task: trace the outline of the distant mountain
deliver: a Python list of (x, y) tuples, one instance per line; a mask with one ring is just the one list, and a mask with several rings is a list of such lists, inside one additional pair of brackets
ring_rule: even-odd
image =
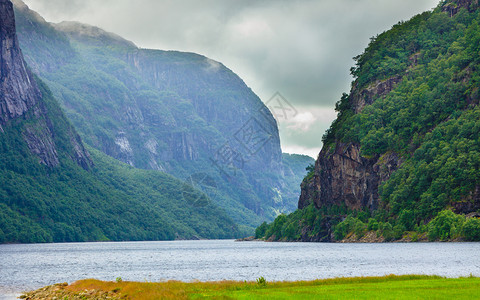
[(0, 0), (0, 199), (0, 243), (31, 242), (57, 242), (117, 240), (169, 240), (177, 238), (232, 238), (242, 234), (225, 212), (209, 200), (207, 195), (187, 184), (161, 172), (138, 170), (111, 158), (92, 148), (86, 149), (79, 135), (67, 119), (47, 86), (33, 74), (25, 62), (17, 39), (13, 6), (9, 0)]
[(436, 9), (416, 16), (407, 22), (400, 22), (390, 30), (373, 38), (364, 53), (355, 58), (356, 64), (351, 71), (355, 79), (349, 94), (344, 94), (336, 106), (338, 116), (323, 138), (323, 146), (314, 168), (303, 181), (298, 211), (288, 217), (283, 216), (270, 225), (257, 230), (258, 235), (273, 239), (313, 241), (331, 241), (345, 238), (360, 239), (369, 231), (367, 240), (416, 240), (427, 237), (433, 240), (446, 240), (460, 238), (480, 241), (480, 221), (474, 217), (480, 215), (480, 110), (479, 106), (480, 72), (480, 13), (478, 0), (451, 0), (441, 2)]
[[(237, 75), (220, 63), (198, 54), (181, 52), (140, 49), (131, 42), (99, 28), (74, 22), (50, 24), (20, 1), (16, 0), (15, 4), (18, 23), (19, 40), (29, 66), (46, 82), (85, 142), (89, 145), (136, 168), (164, 171), (182, 180), (201, 175), (208, 176), (215, 184), (215, 192), (210, 195), (213, 201), (226, 210), (233, 220), (251, 230), (264, 220), (272, 220), (279, 213), (293, 211), (296, 207), (301, 178), (306, 173), (305, 169), (313, 160), (292, 160), (284, 165), (281, 151), (277, 123), (268, 109)], [(298, 161), (298, 167), (289, 165)], [(292, 174), (292, 169), (301, 173)]]

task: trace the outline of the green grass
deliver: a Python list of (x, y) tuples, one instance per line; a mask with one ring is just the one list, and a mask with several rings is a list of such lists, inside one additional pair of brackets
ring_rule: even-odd
[(108, 292), (112, 295), (123, 299), (202, 299), (206, 298), (221, 299), (476, 299), (480, 297), (480, 278), (473, 277), (455, 278), (446, 278), (435, 276), (412, 275), (400, 276), (389, 275), (391, 276), (379, 277), (341, 278), (310, 281), (288, 282), (267, 282), (266, 286), (254, 282), (236, 282), (232, 281), (212, 282), (198, 282), (188, 283), (173, 281), (159, 283), (139, 282), (104, 282), (92, 279), (79, 281), (65, 288), (64, 292), (69, 292), (71, 296), (75, 294), (93, 290)]

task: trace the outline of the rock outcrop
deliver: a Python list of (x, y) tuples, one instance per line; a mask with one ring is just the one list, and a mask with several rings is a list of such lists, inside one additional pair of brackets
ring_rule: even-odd
[[(304, 208), (312, 203), (318, 208), (330, 205), (344, 205), (350, 209), (360, 210), (366, 208), (373, 210), (377, 209), (379, 205), (379, 198), (378, 189), (381, 183), (387, 181), (395, 170), (399, 169), (404, 161), (398, 154), (391, 152), (373, 156), (361, 156), (360, 145), (352, 143), (345, 143), (338, 140), (323, 147), (316, 162), (313, 176), (305, 180), (302, 184), (302, 190), (298, 205), (299, 208)], [(367, 106), (372, 104), (377, 100), (386, 96), (400, 84), (405, 76), (409, 76), (421, 58), (421, 52), (417, 52), (409, 57), (410, 66), (403, 72), (383, 80), (373, 81), (362, 87), (358, 86), (358, 81), (354, 82), (349, 96), (350, 108), (355, 114), (359, 114)], [(440, 9), (452, 16), (456, 14), (463, 8), (471, 12), (479, 8), (479, 0), (450, 0), (441, 4)], [(480, 208), (480, 190), (478, 186), (463, 202), (455, 203), (453, 208), (460, 213), (467, 213)], [(473, 98), (468, 101), (474, 103)], [(466, 76), (470, 74), (467, 69)]]
[[(55, 129), (52, 121), (48, 115), (47, 107), (35, 78), (25, 63), (16, 32), (15, 16), (12, 3), (8, 0), (0, 0), (0, 135), (5, 126), (9, 126), (10, 121), (17, 119), (29, 120), (22, 133), (23, 137), (31, 152), (38, 157), (40, 163), (53, 168), (59, 164), (59, 157), (55, 143)], [(71, 150), (70, 157), (84, 168), (88, 168), (92, 163), (79, 137), (71, 126), (69, 127), (70, 145)]]
[(446, 12), (452, 17), (457, 14), (460, 10), (460, 9), (464, 8), (471, 12), (478, 8), (479, 6), (479, 1), (477, 0), (451, 0), (442, 6), (442, 11)]
[[(378, 188), (381, 183), (387, 180), (394, 171), (401, 165), (402, 161), (395, 153), (389, 152), (381, 156), (369, 157), (363, 157), (360, 152), (360, 145), (351, 143), (347, 144), (338, 142), (332, 146), (328, 145), (323, 147), (315, 164), (314, 176), (303, 182), (301, 194), (299, 199), (298, 208), (303, 209), (313, 202), (317, 208), (327, 205), (345, 205), (350, 209), (360, 210), (366, 207), (372, 210), (378, 208), (379, 202)], [(355, 113), (360, 113), (365, 106), (372, 104), (375, 99), (385, 96), (396, 87), (401, 80), (402, 76), (395, 76), (386, 80), (374, 82), (360, 91), (354, 85), (351, 92), (351, 104)]]
[(16, 30), (13, 6), (11, 2), (7, 0), (1, 0), (0, 3), (0, 102), (0, 126), (4, 126), (8, 121), (26, 114), (30, 110), (34, 110), (35, 115), (40, 113), (40, 107), (34, 107), (40, 102), (41, 94), (32, 74), (26, 67), (16, 34)]
[(358, 90), (354, 85), (353, 90), (352, 96), (353, 109), (356, 113), (360, 113), (366, 105), (371, 105), (374, 101), (377, 98), (386, 96), (392, 90), (401, 82), (402, 76), (394, 76), (385, 80), (380, 80), (373, 83), (364, 89)]

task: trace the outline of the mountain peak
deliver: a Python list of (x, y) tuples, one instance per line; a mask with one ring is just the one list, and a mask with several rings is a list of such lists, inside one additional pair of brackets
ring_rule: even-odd
[(4, 126), (7, 121), (23, 115), (37, 104), (41, 98), (41, 94), (32, 74), (27, 68), (17, 39), (13, 5), (9, 0), (0, 0), (0, 95), (0, 126)]
[(17, 123), (9, 122), (16, 119), (28, 120), (21, 129), (21, 134), (30, 151), (39, 158), (39, 162), (50, 167), (55, 167), (60, 164), (59, 155), (56, 142), (56, 121), (63, 122), (67, 132), (70, 151), (69, 156), (81, 166), (87, 169), (92, 165), (89, 155), (84, 148), (80, 139), (74, 129), (67, 125), (68, 122), (62, 119), (63, 115), (60, 110), (52, 111), (57, 104), (46, 104), (52, 97), (49, 91), (39, 87), (35, 78), (27, 66), (20, 48), (16, 32), (15, 15), (12, 2), (8, 0), (0, 0), (0, 134), (4, 133), (4, 127), (7, 131), (9, 127), (22, 127)]
[(94, 42), (98, 43), (99, 40), (105, 43), (112, 44), (129, 48), (138, 48), (134, 43), (123, 38), (118, 35), (104, 30), (98, 27), (74, 21), (64, 21), (56, 24), (52, 24), (56, 29), (76, 39), (85, 40)]

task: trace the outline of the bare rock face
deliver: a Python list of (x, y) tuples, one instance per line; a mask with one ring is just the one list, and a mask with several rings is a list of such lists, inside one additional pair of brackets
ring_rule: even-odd
[(37, 104), (41, 98), (41, 94), (35, 81), (32, 75), (25, 65), (16, 34), (13, 6), (11, 2), (7, 0), (0, 0), (0, 96), (0, 126), (2, 126), (8, 121), (23, 115)]
[(475, 10), (475, 9), (479, 7), (479, 1), (477, 0), (452, 0), (447, 3), (443, 5), (442, 10), (444, 12), (446, 12), (452, 17), (457, 14), (460, 10), (460, 9), (464, 8), (471, 12)]
[(23, 135), (26, 142), (31, 152), (39, 157), (41, 163), (45, 165), (53, 167), (59, 165), (58, 155), (56, 150), (55, 145), (52, 139), (52, 134), (49, 129), (45, 126), (38, 127), (28, 126), (25, 131)]
[[(40, 163), (50, 167), (54, 167), (60, 164), (54, 137), (55, 128), (48, 116), (42, 94), (33, 75), (27, 67), (17, 38), (13, 5), (9, 0), (0, 0), (0, 134), (10, 121), (21, 118), (31, 120), (30, 124), (26, 125), (22, 133), (30, 151), (38, 157)], [(81, 141), (74, 129), (70, 128), (70, 143), (72, 151), (70, 154), (71, 158), (84, 168), (91, 166), (92, 162)]]
[(377, 81), (371, 84), (363, 90), (357, 91), (355, 86), (353, 89), (352, 97), (352, 101), (354, 104), (353, 108), (356, 113), (360, 113), (366, 105), (370, 105), (374, 102), (375, 98), (384, 97), (398, 85), (402, 79), (401, 75), (389, 78), (385, 80)]
[(468, 214), (472, 212), (473, 211), (479, 211), (480, 209), (480, 185), (477, 185), (474, 190), (469, 193), (463, 200), (464, 201), (454, 203), (453, 206), (454, 211), (459, 214)]
[[(360, 210), (366, 207), (372, 210), (377, 209), (379, 205), (378, 187), (383, 182), (387, 180), (390, 176), (403, 162), (395, 153), (390, 152), (381, 156), (369, 157), (363, 157), (360, 152), (360, 146), (356, 144), (347, 144), (339, 142), (332, 146), (324, 146), (320, 153), (315, 165), (314, 177), (303, 182), (301, 194), (298, 205), (299, 209), (305, 208), (313, 202), (317, 208), (328, 205), (345, 205), (350, 209)], [(357, 90), (356, 85), (352, 89), (351, 95), (352, 109), (359, 114), (365, 106), (372, 104), (375, 99), (385, 96), (395, 88), (401, 81), (401, 76), (395, 76), (386, 80), (374, 82), (362, 90)]]

